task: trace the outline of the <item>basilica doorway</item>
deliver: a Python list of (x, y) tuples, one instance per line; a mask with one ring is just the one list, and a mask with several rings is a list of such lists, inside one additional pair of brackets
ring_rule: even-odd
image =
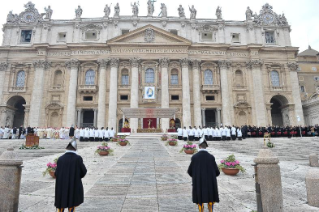
[(216, 126), (216, 110), (214, 109), (206, 109), (205, 112), (205, 123), (206, 127), (212, 127)]
[(272, 125), (281, 126), (285, 126), (290, 125), (289, 111), (288, 108), (288, 101), (285, 97), (280, 95), (277, 95), (273, 97), (270, 102), (272, 104), (271, 107), (271, 111)]
[(143, 129), (146, 129), (155, 128), (156, 130), (157, 126), (157, 119), (155, 118), (143, 118)]
[(92, 110), (84, 110), (83, 113), (83, 120), (82, 127), (90, 127), (94, 126), (94, 111)]
[(8, 107), (9, 105), (10, 109), (13, 109), (12, 112), (7, 111), (6, 125), (8, 125), (14, 127), (19, 127), (24, 124), (25, 113), (25, 109), (24, 104), (25, 106), (26, 102), (24, 98), (20, 96), (13, 96), (8, 100), (7, 105)]

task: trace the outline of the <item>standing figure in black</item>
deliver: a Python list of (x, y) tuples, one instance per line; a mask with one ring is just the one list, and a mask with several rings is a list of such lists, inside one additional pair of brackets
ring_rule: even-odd
[(192, 178), (192, 184), (193, 188), (192, 191), (193, 203), (197, 204), (199, 208), (199, 212), (204, 212), (204, 203), (207, 203), (209, 211), (212, 212), (214, 203), (219, 202), (218, 188), (217, 181), (217, 177), (220, 173), (215, 160), (215, 157), (209, 153), (206, 149), (208, 145), (204, 137), (200, 139), (199, 148), (199, 152), (191, 157), (191, 163), (188, 169), (188, 173)]
[(74, 136), (75, 130), (74, 125), (72, 125), (69, 131), (69, 138), (73, 138)]
[(69, 208), (69, 212), (74, 212), (76, 207), (84, 202), (84, 192), (83, 185), (81, 179), (86, 175), (87, 171), (86, 167), (83, 163), (83, 160), (81, 156), (77, 155), (77, 146), (76, 141), (74, 138), (68, 145), (66, 149), (66, 153), (58, 159), (57, 164), (57, 168), (55, 172), (56, 179), (55, 192), (55, 206), (58, 212), (63, 212), (65, 208)]

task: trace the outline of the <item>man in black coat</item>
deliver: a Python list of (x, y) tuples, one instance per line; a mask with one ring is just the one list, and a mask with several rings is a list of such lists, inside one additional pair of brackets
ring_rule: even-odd
[(55, 206), (58, 210), (58, 212), (63, 212), (66, 207), (70, 211), (74, 212), (75, 208), (84, 202), (84, 192), (83, 185), (81, 179), (86, 175), (87, 171), (86, 167), (83, 163), (83, 160), (81, 156), (77, 155), (76, 151), (77, 145), (74, 138), (68, 145), (66, 149), (67, 149), (66, 153), (58, 159), (57, 164), (57, 168), (55, 172), (56, 179), (55, 192)]
[(188, 173), (192, 178), (192, 184), (193, 188), (192, 193), (193, 199), (193, 203), (198, 204), (199, 212), (204, 212), (204, 203), (207, 203), (209, 211), (212, 212), (214, 203), (219, 202), (218, 188), (217, 181), (217, 177), (220, 173), (215, 160), (214, 156), (209, 153), (206, 149), (208, 145), (204, 137), (200, 139), (199, 149), (200, 149), (198, 153), (191, 157), (191, 163), (188, 169)]
[(73, 125), (72, 125), (69, 131), (69, 137), (71, 138), (75, 137), (74, 136), (75, 129)]

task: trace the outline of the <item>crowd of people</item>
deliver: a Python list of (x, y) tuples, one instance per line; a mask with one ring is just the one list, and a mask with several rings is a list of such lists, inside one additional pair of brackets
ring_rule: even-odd
[(52, 127), (45, 128), (41, 128), (35, 127), (37, 128), (28, 127), (26, 128), (22, 126), (18, 127), (11, 128), (7, 126), (3, 127), (1, 125), (0, 132), (0, 139), (25, 139), (28, 134), (39, 136), (40, 139), (67, 139), (75, 137), (81, 141), (108, 141), (115, 136), (115, 132), (113, 129), (103, 128), (100, 129), (92, 127), (80, 128), (71, 126), (69, 129), (64, 127), (60, 128), (50, 128)]

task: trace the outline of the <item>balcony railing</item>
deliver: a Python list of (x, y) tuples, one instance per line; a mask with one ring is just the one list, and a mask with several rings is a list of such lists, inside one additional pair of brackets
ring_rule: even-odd
[(123, 84), (119, 85), (119, 88), (122, 89), (129, 89), (130, 87), (130, 85), (121, 85)]
[(98, 86), (94, 85), (79, 85), (78, 88), (79, 92), (82, 93), (96, 93), (98, 90)]
[(247, 86), (235, 85), (233, 87), (234, 90), (247, 90)]
[(201, 89), (203, 93), (218, 93), (220, 90), (220, 85), (215, 84), (213, 85), (202, 85), (202, 89)]
[(279, 91), (284, 90), (284, 87), (282, 86), (272, 86), (271, 85), (270, 90), (275, 91)]
[(26, 87), (11, 87), (10, 90), (10, 92), (26, 92)]

